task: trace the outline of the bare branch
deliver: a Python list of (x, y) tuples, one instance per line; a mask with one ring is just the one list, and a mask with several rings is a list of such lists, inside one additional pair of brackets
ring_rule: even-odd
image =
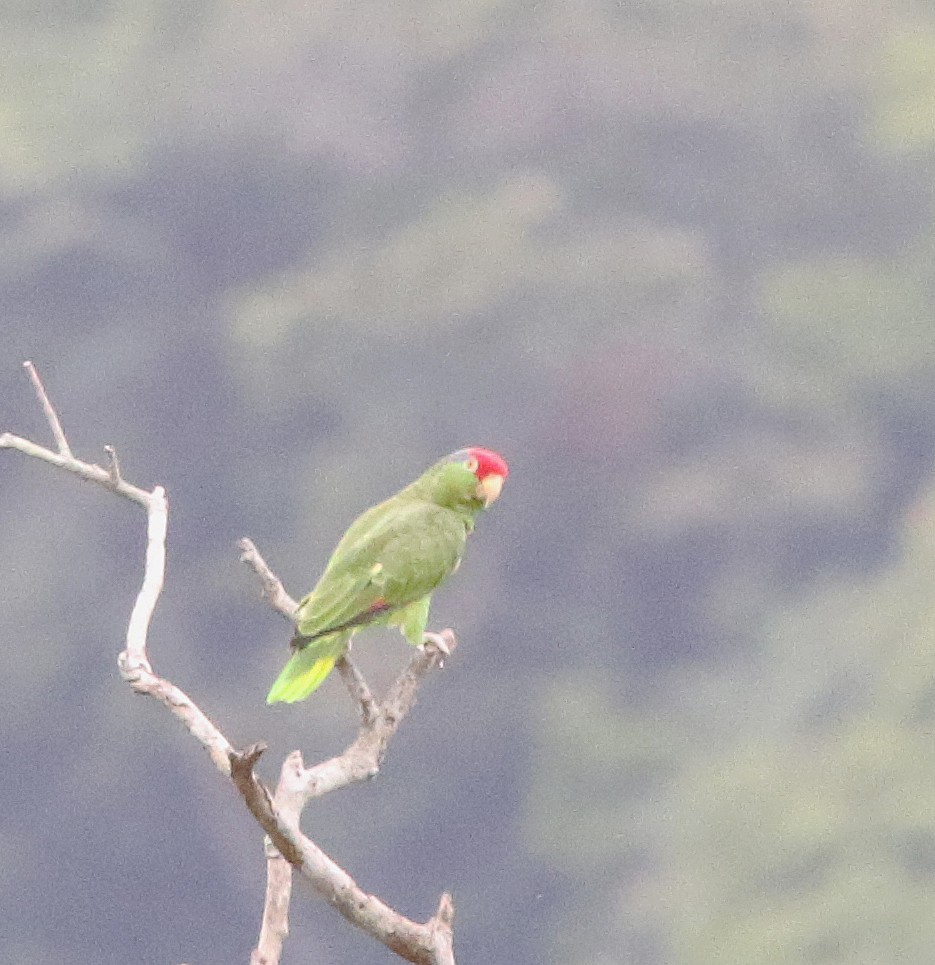
[(422, 682), (429, 672), (442, 667), (445, 659), (452, 654), (457, 646), (457, 638), (450, 627), (437, 634), (427, 634), (426, 642), (418, 649), (408, 665), (391, 688), (383, 702), (382, 715), (386, 721), (385, 741), (389, 739), (415, 704), (418, 690)]
[(241, 561), (246, 563), (257, 574), (261, 582), (263, 595), (272, 608), (292, 622), (298, 604), (285, 590), (282, 583), (269, 567), (251, 540), (245, 537), (239, 541), (238, 545), (241, 550)]
[[(405, 717), (415, 704), (418, 688), (431, 670), (441, 667), (445, 658), (458, 646), (454, 632), (449, 628), (437, 633), (427, 633), (424, 645), (416, 650), (408, 665), (393, 684), (382, 703), (377, 701), (362, 675), (346, 654), (336, 664), (347, 689), (360, 708), (361, 723), (357, 737), (344, 753), (304, 771), (304, 796), (302, 807), (310, 799), (370, 778), (377, 774), (390, 740)], [(264, 588), (264, 596), (277, 612), (284, 613), (281, 600), (292, 600), (252, 542), (246, 538), (240, 541), (241, 557), (258, 575)]]
[(42, 407), (60, 455), (70, 457), (72, 453), (64, 433), (61, 423), (55, 410), (51, 403), (35, 367), (31, 361), (26, 361), (22, 364), (27, 372)]
[[(147, 543), (143, 581), (132, 612), (126, 636), (125, 650), (117, 657), (120, 674), (136, 692), (150, 695), (164, 704), (208, 751), (217, 768), (227, 776), (230, 772), (229, 755), (233, 748), (221, 732), (182, 690), (154, 673), (147, 655), (147, 639), (149, 626), (164, 584), (168, 514), (168, 504), (164, 488), (159, 485), (149, 492), (127, 483), (119, 474), (75, 458), (66, 445), (56, 452), (5, 432), (0, 438), (0, 448), (11, 448), (54, 465), (131, 500), (144, 507), (147, 513)], [(32, 363), (25, 363), (55, 435), (61, 432), (60, 423)]]
[[(382, 702), (376, 705), (376, 715), (369, 721), (362, 724), (354, 741), (342, 754), (304, 770), (302, 777), (303, 806), (311, 799), (374, 777), (378, 773), (390, 741), (405, 717), (415, 704), (418, 688), (430, 671), (440, 665), (443, 655), (431, 642), (417, 650)], [(451, 652), (458, 644), (452, 630), (443, 631)]]
[(288, 913), (292, 887), (292, 867), (267, 838), (267, 886), (262, 923), (258, 944), (251, 956), (251, 965), (278, 965), (282, 954), (282, 948), (288, 933)]
[(22, 437), (7, 432), (0, 435), (0, 448), (15, 449), (30, 457), (39, 459), (72, 473), (83, 479), (97, 484), (148, 509), (150, 493), (128, 483), (122, 479), (114, 481), (109, 471), (97, 465), (76, 459), (70, 452), (65, 454), (48, 449)]
[(453, 899), (450, 893), (444, 892), (441, 897), (437, 911), (427, 924), (432, 935), (432, 942), (435, 953), (434, 965), (456, 965), (454, 957), (453, 944), (453, 928), (455, 912)]
[(116, 487), (121, 483), (121, 473), (119, 459), (115, 448), (110, 445), (105, 445), (104, 450), (108, 458), (108, 473), (112, 485)]
[(121, 656), (121, 670), (131, 671), (139, 667), (152, 673), (146, 651), (149, 625), (164, 584), (168, 519), (168, 504), (164, 488), (157, 485), (149, 496), (147, 503), (147, 542), (143, 583), (132, 611), (127, 633), (125, 651)]
[(298, 822), (303, 802), (306, 770), (299, 751), (292, 752), (283, 764), (279, 790), (274, 801), (251, 770), (258, 756), (256, 748), (250, 748), (241, 755), (234, 753), (231, 759), (232, 776), (253, 815), (266, 831), (275, 846), (317, 891), (351, 923), (369, 933), (404, 960), (422, 965), (454, 965), (452, 932), (453, 906), (449, 895), (444, 895), (435, 916), (422, 925), (405, 918), (374, 896), (363, 891), (349, 875), (299, 830)]
[[(291, 753), (283, 764), (276, 793), (273, 799), (251, 773), (255, 758), (234, 764), (235, 781), (250, 809), (277, 847), (281, 842), (265, 822), (271, 814), (280, 816), (280, 824), (291, 830), (286, 848), (300, 848), (302, 864), (289, 860), (305, 878), (350, 920), (389, 946), (402, 957), (431, 965), (454, 965), (452, 924), (454, 911), (451, 896), (444, 893), (437, 913), (424, 926), (401, 919), (412, 931), (417, 950), (413, 959), (388, 942), (364, 910), (380, 908), (399, 919), (398, 914), (381, 903), (365, 906), (358, 901), (343, 905), (337, 896), (351, 886), (354, 894), (362, 893), (356, 883), (298, 830), (301, 813), (311, 799), (374, 777), (379, 771), (389, 742), (416, 701), (418, 689), (429, 672), (442, 666), (444, 659), (454, 651), (458, 643), (452, 629), (426, 634), (425, 644), (418, 648), (381, 703), (376, 700), (364, 678), (346, 654), (336, 664), (347, 689), (360, 708), (361, 722), (356, 738), (343, 753), (307, 769), (298, 750)], [(250, 539), (240, 543), (244, 560), (260, 577), (267, 600), (282, 614), (275, 601), (289, 597)], [(267, 903), (263, 921), (279, 912), (269, 904), (283, 901), (281, 890), (275, 887), (271, 876), (281, 874), (281, 869), (268, 861)], [(393, 919), (392, 934), (401, 934), (399, 922)]]
[[(278, 852), (268, 835), (265, 840), (265, 851), (267, 862), (267, 882), (262, 921), (258, 944), (251, 957), (251, 965), (279, 965), (283, 945), (288, 933), (288, 915), (292, 889), (293, 866)], [(282, 770), (274, 801), (274, 810), (279, 806), (275, 802), (284, 800), (287, 793)]]
[(131, 663), (128, 658), (128, 650), (118, 656), (118, 664), (122, 678), (127, 681), (135, 692), (155, 698), (167, 708), (205, 748), (218, 770), (226, 776), (230, 776), (230, 754), (234, 752), (234, 748), (220, 730), (180, 688), (153, 673), (149, 668), (148, 661)]
[[(240, 540), (238, 545), (241, 550), (241, 561), (246, 563), (259, 577), (262, 589), (262, 594), (271, 607), (294, 624), (298, 604), (285, 590), (281, 581), (271, 569), (252, 541), (245, 537)], [(359, 707), (360, 719), (365, 723), (373, 719), (377, 713), (376, 703), (367, 682), (346, 653), (336, 661), (336, 666), (343, 682), (352, 698)]]
[(336, 667), (340, 676), (353, 700), (358, 704), (361, 722), (365, 726), (371, 724), (376, 718), (379, 712), (379, 706), (363, 676), (346, 654), (336, 660)]
[[(452, 932), (453, 906), (449, 895), (443, 895), (437, 913), (423, 925), (406, 919), (375, 897), (364, 892), (350, 876), (298, 829), (302, 808), (312, 798), (377, 774), (389, 741), (413, 705), (420, 682), (457, 645), (451, 630), (427, 638), (381, 704), (376, 701), (359, 671), (345, 657), (340, 664), (340, 675), (360, 708), (362, 722), (356, 739), (343, 754), (307, 770), (298, 750), (289, 755), (283, 765), (275, 798), (254, 774), (254, 766), (266, 747), (261, 742), (239, 753), (216, 726), (181, 689), (153, 672), (147, 653), (148, 629), (164, 585), (169, 502), (161, 485), (148, 492), (124, 481), (115, 452), (107, 446), (108, 468), (76, 459), (70, 451), (56, 413), (32, 364), (25, 363), (59, 448), (57, 452), (10, 433), (0, 434), (0, 448), (14, 449), (66, 470), (143, 506), (147, 513), (147, 542), (143, 580), (129, 621), (125, 648), (117, 658), (121, 675), (136, 692), (152, 696), (168, 709), (208, 751), (216, 767), (231, 779), (278, 853), (267, 850), (268, 884), (260, 942), (251, 959), (252, 965), (277, 965), (288, 928), (287, 914), (291, 891), (291, 867), (296, 868), (340, 913), (406, 960), (421, 965), (454, 965)], [(242, 557), (260, 577), (266, 598), (277, 611), (292, 621), (296, 605), (250, 541), (241, 540)]]
[(279, 818), (285, 809), (274, 807), (273, 798), (266, 786), (256, 777), (253, 769), (257, 761), (266, 748), (266, 744), (258, 743), (247, 748), (242, 752), (232, 750), (230, 757), (232, 779), (248, 808), (270, 837), (277, 850), (294, 866), (300, 867), (302, 862), (302, 851), (300, 846), (292, 841), (288, 831), (280, 822)]

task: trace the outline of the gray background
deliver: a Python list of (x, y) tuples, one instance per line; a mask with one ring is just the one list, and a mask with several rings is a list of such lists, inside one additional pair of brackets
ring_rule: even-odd
[[(935, 13), (929, 3), (582, 0), (578, 3), (163, 0), (5, 3), (0, 6), (0, 427), (44, 439), (47, 432), (19, 362), (36, 361), (78, 453), (92, 459), (113, 443), (132, 481), (167, 485), (171, 502), (168, 584), (150, 638), (155, 667), (192, 694), (234, 741), (269, 740), (264, 776), (295, 746), (312, 761), (342, 748), (354, 718), (337, 680), (294, 709), (263, 705), (289, 636), (237, 559), (236, 538), (251, 535), (296, 595), (309, 588), (347, 522), (445, 453), (468, 443), (502, 450), (513, 470), (502, 499), (477, 529), (462, 571), (435, 599), (434, 626), (455, 625), (462, 646), (398, 735), (380, 779), (314, 804), (305, 828), (364, 885), (411, 916), (427, 917), (444, 887), (457, 897), (459, 962), (638, 965), (930, 962), (935, 935), (935, 488), (935, 258)], [(262, 839), (237, 797), (164, 710), (131, 694), (114, 669), (141, 570), (144, 517), (131, 506), (10, 452), (0, 457), (0, 722), (5, 770), (0, 786), (0, 958), (21, 964), (245, 962), (257, 931), (263, 891)], [(390, 961), (390, 955), (301, 892), (295, 899), (286, 961), (342, 964)], [(373, 632), (357, 649), (375, 685), (384, 688), (409, 655), (398, 636)]]

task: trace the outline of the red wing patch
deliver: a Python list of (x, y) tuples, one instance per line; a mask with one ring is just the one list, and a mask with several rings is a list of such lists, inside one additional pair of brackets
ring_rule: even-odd
[(360, 619), (364, 617), (378, 615), (392, 609), (391, 604), (386, 600), (382, 598), (378, 598), (373, 604), (356, 619)]
[(330, 627), (312, 636), (305, 636), (296, 632), (291, 642), (292, 650), (298, 650), (303, 648), (313, 641), (325, 636), (365, 625), (373, 618), (394, 609), (393, 605), (383, 598), (378, 598), (365, 610), (343, 623)]

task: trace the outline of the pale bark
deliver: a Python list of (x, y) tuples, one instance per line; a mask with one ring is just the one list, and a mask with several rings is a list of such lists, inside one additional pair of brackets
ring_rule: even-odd
[[(307, 768), (299, 751), (293, 751), (284, 761), (274, 796), (257, 777), (253, 768), (266, 746), (261, 743), (239, 752), (185, 692), (153, 671), (147, 651), (148, 628), (164, 586), (169, 503), (161, 485), (147, 491), (124, 481), (116, 452), (106, 446), (107, 468), (74, 458), (59, 418), (33, 365), (28, 361), (25, 366), (57, 447), (50, 449), (11, 433), (0, 434), (0, 448), (14, 449), (72, 473), (142, 506), (147, 512), (147, 543), (142, 584), (130, 616), (124, 648), (117, 659), (121, 675), (135, 691), (160, 701), (200, 742), (219, 771), (230, 778), (258, 823), (267, 833), (267, 892), (259, 941), (250, 958), (251, 965), (278, 965), (286, 936), (293, 869), (350, 922), (370, 934), (402, 958), (419, 965), (454, 965), (452, 896), (443, 893), (435, 914), (425, 923), (411, 921), (359, 887), (352, 877), (299, 830), (301, 811), (311, 799), (376, 775), (390, 740), (414, 704), (419, 685), (457, 644), (452, 631), (427, 635), (426, 645), (418, 649), (383, 701), (376, 700), (359, 671), (347, 657), (338, 661), (338, 671), (359, 712), (360, 724), (356, 738), (343, 754)], [(297, 606), (249, 540), (241, 541), (242, 558), (259, 576), (266, 599), (274, 609), (290, 620)]]

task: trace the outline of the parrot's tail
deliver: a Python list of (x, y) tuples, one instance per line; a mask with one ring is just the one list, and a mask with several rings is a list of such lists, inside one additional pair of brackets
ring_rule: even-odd
[(331, 645), (324, 648), (325, 639), (294, 653), (272, 686), (266, 699), (268, 704), (279, 702), (292, 703), (304, 699), (316, 690), (331, 672), (339, 656), (345, 652), (347, 644), (346, 634), (339, 634), (335, 640), (327, 640)]

